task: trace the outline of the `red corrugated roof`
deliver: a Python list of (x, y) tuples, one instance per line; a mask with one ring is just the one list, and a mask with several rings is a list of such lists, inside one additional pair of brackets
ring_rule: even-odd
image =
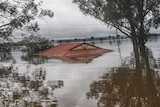
[(65, 56), (71, 56), (69, 57), (74, 56), (85, 56), (94, 55), (101, 54), (106, 52), (110, 52), (112, 50), (102, 49), (99, 48), (95, 49), (84, 50), (76, 51), (67, 51), (65, 54)]
[(81, 44), (82, 43), (73, 43), (71, 44), (62, 44), (58, 45), (55, 47), (53, 47), (45, 51), (39, 53), (40, 55), (49, 56), (63, 56), (66, 52), (72, 48), (73, 48)]
[[(112, 51), (113, 50), (99, 48), (99, 47), (86, 43), (69, 43), (67, 44), (62, 44), (58, 45), (55, 47), (49, 49), (45, 51), (39, 53), (39, 55), (41, 55), (50, 57), (59, 56), (71, 56), (69, 57), (74, 56), (84, 56), (98, 54)], [(81, 45), (82, 45), (85, 44), (95, 47), (94, 49), (78, 50), (74, 51), (71, 49), (73, 49)]]

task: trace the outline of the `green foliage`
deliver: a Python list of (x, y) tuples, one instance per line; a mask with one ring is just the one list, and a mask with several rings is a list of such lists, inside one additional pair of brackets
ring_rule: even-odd
[(1, 0), (0, 3), (0, 19), (1, 17), (0, 26), (0, 38), (8, 39), (8, 37), (12, 36), (13, 31), (17, 29), (21, 30), (24, 29), (31, 31), (35, 31), (39, 30), (38, 25), (37, 23), (30, 23), (37, 18), (39, 18), (45, 16), (53, 17), (53, 12), (49, 10), (45, 10), (41, 8), (41, 6), (42, 2), (36, 3), (35, 0)]
[(32, 36), (27, 37), (23, 37), (25, 38), (20, 42), (23, 43), (26, 47), (27, 48), (23, 51), (26, 51), (28, 55), (29, 54), (30, 55), (35, 54), (46, 49), (50, 48), (51, 46), (50, 41), (44, 37), (31, 35)]
[(123, 33), (129, 37), (135, 40), (139, 39), (138, 40), (137, 42), (144, 44), (145, 43), (147, 39), (147, 35), (151, 27), (158, 28), (160, 24), (160, 0), (73, 0), (73, 2), (77, 4), (82, 12), (87, 15), (90, 15), (97, 19), (98, 19), (107, 24), (116, 28)]

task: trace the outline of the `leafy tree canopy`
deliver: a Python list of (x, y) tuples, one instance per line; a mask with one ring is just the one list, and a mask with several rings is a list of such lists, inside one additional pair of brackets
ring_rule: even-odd
[(27, 52), (27, 54), (32, 55), (44, 50), (45, 50), (52, 47), (52, 45), (50, 43), (49, 39), (48, 39), (44, 37), (42, 37), (38, 35), (34, 36), (36, 35), (32, 35), (28, 37), (24, 37), (20, 44), (24, 44), (26, 48), (26, 49), (23, 50)]
[(124, 34), (131, 38), (137, 42), (143, 44), (147, 41), (148, 36), (147, 35), (151, 27), (158, 28), (160, 24), (160, 0), (73, 0), (73, 2), (77, 4), (82, 12), (87, 15), (90, 15), (102, 21), (103, 22), (116, 28)]
[(40, 2), (36, 3), (35, 0), (1, 0), (0, 3), (0, 19), (1, 17), (0, 24), (0, 38), (7, 39), (11, 36), (12, 36), (13, 31), (17, 29), (20, 30), (25, 29), (31, 31), (35, 31), (39, 30), (38, 25), (37, 23), (31, 23), (37, 18), (41, 18), (39, 17), (46, 16), (53, 17), (53, 12), (50, 10), (48, 10), (42, 9), (42, 5), (41, 7), (42, 2)]

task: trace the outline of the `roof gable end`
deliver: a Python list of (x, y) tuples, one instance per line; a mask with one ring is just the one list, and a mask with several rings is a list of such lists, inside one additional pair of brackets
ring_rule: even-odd
[(72, 51), (84, 50), (89, 49), (100, 49), (100, 48), (90, 44), (86, 43), (82, 43), (70, 49)]

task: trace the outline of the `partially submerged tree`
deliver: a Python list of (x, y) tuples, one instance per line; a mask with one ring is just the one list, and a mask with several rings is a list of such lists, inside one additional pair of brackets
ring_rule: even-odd
[(114, 27), (120, 31), (124, 34), (132, 39), (133, 43), (143, 45), (145, 44), (148, 38), (148, 33), (151, 27), (156, 28), (158, 28), (160, 24), (160, 0), (73, 0), (73, 2), (77, 4), (82, 12), (87, 15), (90, 15), (97, 19), (98, 19), (107, 24)]
[(28, 37), (23, 37), (25, 38), (21, 41), (20, 45), (21, 44), (25, 45), (26, 49), (24, 51), (28, 52), (27, 53), (27, 54), (32, 55), (44, 50), (45, 50), (52, 47), (52, 45), (50, 43), (49, 39), (48, 39), (44, 37), (38, 36), (40, 35), (34, 36), (36, 35), (32, 35)]
[(1, 0), (0, 3), (0, 19), (1, 17), (0, 24), (0, 38), (8, 39), (12, 34), (14, 30), (19, 29), (21, 30), (24, 29), (35, 31), (39, 30), (38, 25), (37, 23), (30, 23), (37, 18), (39, 18), (43, 16), (46, 16), (53, 17), (53, 12), (49, 10), (42, 9), (41, 5), (42, 3), (43, 2), (36, 3), (35, 0)]

